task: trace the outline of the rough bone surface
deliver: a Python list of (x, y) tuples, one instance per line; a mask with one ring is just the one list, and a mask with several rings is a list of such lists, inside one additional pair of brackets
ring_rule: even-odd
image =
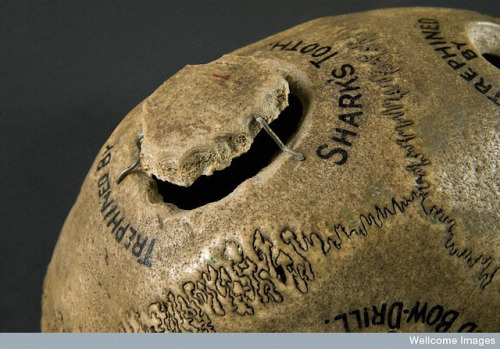
[(147, 173), (165, 181), (184, 186), (189, 186), (201, 175), (210, 175), (216, 170), (221, 170), (230, 165), (232, 159), (248, 151), (255, 136), (259, 130), (255, 118), (260, 116), (269, 123), (278, 117), (279, 113), (287, 106), (288, 82), (274, 69), (252, 57), (228, 55), (212, 63), (195, 66), (187, 66), (167, 81), (143, 103), (143, 117), (142, 121), (144, 137), (141, 155), (142, 168)]
[[(81, 192), (63, 227), (44, 282), (42, 331), (70, 332), (386, 332), (390, 331), (425, 332), (500, 331), (500, 157), (500, 70), (482, 55), (499, 55), (500, 20), (468, 11), (430, 8), (402, 8), (323, 18), (305, 23), (242, 48), (214, 62), (181, 70), (129, 113), (103, 145), (82, 186)], [(289, 91), (300, 98), (304, 112), (297, 131), (286, 145), (303, 153), (307, 160), (299, 161), (288, 153), (278, 152), (270, 163), (219, 200), (187, 211), (162, 200), (153, 177), (188, 186), (200, 176), (234, 165), (233, 159), (247, 151), (260, 128), (252, 119), (257, 116), (275, 120), (286, 105)], [(116, 178), (136, 157), (135, 135), (144, 133), (140, 166), (116, 185)]]

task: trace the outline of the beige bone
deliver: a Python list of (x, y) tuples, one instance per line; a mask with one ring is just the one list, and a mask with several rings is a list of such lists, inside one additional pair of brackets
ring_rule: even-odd
[[(471, 12), (445, 9), (418, 8), (384, 10), (320, 19), (297, 26), (248, 46), (207, 65), (184, 68), (127, 115), (103, 146), (65, 223), (45, 279), (42, 324), (43, 331), (274, 332), (500, 331), (499, 157), (500, 71), (481, 55), (498, 53), (499, 20)], [(260, 127), (253, 118), (278, 119), (289, 91), (299, 97), (305, 110), (298, 129), (286, 144), (304, 153), (306, 160), (302, 161), (279, 151), (270, 163), (224, 198), (190, 210), (164, 203), (152, 176), (188, 187), (199, 177), (231, 166), (235, 158), (248, 151)], [(116, 178), (139, 154), (133, 138), (143, 132), (139, 166), (116, 185)]]

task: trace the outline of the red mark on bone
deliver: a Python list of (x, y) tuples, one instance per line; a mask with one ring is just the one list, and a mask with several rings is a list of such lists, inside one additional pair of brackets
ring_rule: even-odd
[(225, 79), (223, 80), (228, 80), (230, 79), (230, 75), (219, 75), (214, 73), (213, 76), (213, 77), (218, 78)]

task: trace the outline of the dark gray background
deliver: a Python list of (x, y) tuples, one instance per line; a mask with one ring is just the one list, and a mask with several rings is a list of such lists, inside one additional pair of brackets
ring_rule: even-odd
[(342, 14), (377, 8), (421, 5), (465, 8), (500, 17), (500, 0), (453, 1), (346, 1), (158, 1), (96, 1), (92, 0), (12, 1), (0, 0), (0, 144), (1, 148), (0, 187), (0, 291), (0, 332), (25, 332), (40, 331), (42, 281), (60, 230), (65, 218), (74, 202), (84, 178), (99, 149), (122, 118), (137, 104), (151, 93), (165, 80), (187, 64), (205, 63), (233, 50), (303, 22), (319, 17)]

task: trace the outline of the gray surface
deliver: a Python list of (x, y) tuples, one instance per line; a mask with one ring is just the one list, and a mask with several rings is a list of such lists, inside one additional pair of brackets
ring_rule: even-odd
[(133, 348), (171, 348), (182, 349), (201, 348), (208, 349), (212, 348), (265, 349), (282, 349), (303, 348), (326, 349), (341, 348), (358, 349), (381, 348), (387, 349), (422, 348), (449, 348), (453, 347), (468, 348), (496, 348), (500, 340), (500, 334), (485, 333), (463, 334), (405, 334), (397, 333), (375, 334), (271, 334), (264, 334), (124, 334), (0, 334), (0, 339), (3, 349), (22, 349), (26, 348), (49, 349), (69, 348), (74, 349), (82, 349), (86, 348), (99, 349), (118, 348), (122, 349)]
[(1, 149), (0, 190), (1, 267), (0, 300), (0, 332), (25, 332), (40, 331), (40, 302), (43, 277), (64, 220), (75, 200), (82, 182), (97, 152), (114, 128), (127, 113), (166, 79), (187, 64), (205, 63), (233, 50), (305, 21), (320, 17), (386, 7), (444, 5), (471, 9), (500, 18), (500, 4), (499, 0), (481, 1), (352, 1), (184, 1), (72, 1), (64, 0), (42, 1), (2, 1), (0, 9), (0, 145)]

